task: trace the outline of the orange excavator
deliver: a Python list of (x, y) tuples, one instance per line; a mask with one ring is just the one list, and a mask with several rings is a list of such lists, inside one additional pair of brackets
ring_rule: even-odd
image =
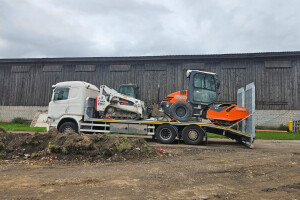
[(205, 119), (209, 119), (213, 123), (219, 125), (223, 125), (228, 126), (233, 124), (240, 120), (245, 119), (248, 115), (248, 109), (238, 105), (234, 104), (226, 104), (214, 105), (215, 100), (216, 101), (219, 94), (219, 86), (220, 86), (217, 75), (216, 73), (194, 70), (187, 70), (188, 84), (188, 89), (183, 91), (178, 91), (169, 95), (162, 100), (161, 106), (164, 113), (173, 118), (179, 121), (185, 122), (190, 120), (192, 116), (193, 117), (199, 117)]

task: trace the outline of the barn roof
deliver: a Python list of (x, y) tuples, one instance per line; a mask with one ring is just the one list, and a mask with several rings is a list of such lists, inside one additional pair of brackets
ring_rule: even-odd
[(288, 51), (284, 52), (269, 52), (247, 53), (223, 54), (216, 54), (194, 55), (172, 55), (150, 56), (139, 56), (117, 57), (71, 57), (49, 58), (20, 58), (0, 59), (0, 64), (11, 63), (39, 63), (48, 62), (46, 63), (53, 62), (109, 62), (136, 61), (159, 61), (172, 60), (176, 61), (185, 60), (191, 60), (214, 59), (242, 59), (261, 58), (292, 57), (296, 56), (300, 56), (300, 51)]

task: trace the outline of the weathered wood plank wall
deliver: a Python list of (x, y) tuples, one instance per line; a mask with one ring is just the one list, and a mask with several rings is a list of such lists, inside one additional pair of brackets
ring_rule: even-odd
[[(276, 110), (287, 109), (300, 110), (300, 54), (299, 56), (274, 58), (270, 57), (266, 58), (263, 57), (242, 59), (241, 58), (215, 59), (195, 59), (191, 60), (185, 59), (148, 60), (112, 61), (89, 61), (87, 57), (84, 61), (71, 61), (63, 59), (39, 62), (28, 61), (17, 62), (13, 59), (3, 62), (0, 61), (0, 106), (44, 106), (48, 104), (51, 96), (51, 86), (57, 82), (66, 81), (77, 80), (89, 82), (99, 87), (101, 84), (105, 84), (113, 88), (118, 89), (119, 84), (134, 83), (139, 85), (142, 100), (153, 103), (171, 93), (176, 91), (185, 89), (187, 86), (187, 80), (185, 74), (187, 69), (192, 69), (215, 72), (218, 74), (221, 84), (219, 100), (217, 101), (227, 103), (235, 102), (237, 89), (249, 83), (254, 81), (256, 86), (256, 97), (257, 109)], [(159, 84), (160, 90), (159, 95), (157, 88)]]

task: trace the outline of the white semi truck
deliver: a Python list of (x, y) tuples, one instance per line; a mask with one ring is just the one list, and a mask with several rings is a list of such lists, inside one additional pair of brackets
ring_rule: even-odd
[[(69, 81), (57, 83), (53, 87), (53, 92), (48, 111), (48, 125), (47, 129), (56, 128), (61, 132), (68, 130), (74, 130), (75, 132), (92, 133), (103, 133), (107, 132), (116, 133), (139, 134), (150, 135), (156, 138), (159, 142), (167, 144), (173, 143), (176, 137), (183, 140), (186, 144), (200, 144), (205, 137), (207, 143), (207, 132), (223, 135), (236, 140), (243, 142), (252, 148), (255, 137), (254, 120), (252, 114), (251, 119), (247, 119), (246, 123), (242, 123), (238, 130), (227, 127), (215, 125), (211, 123), (191, 122), (165, 121), (160, 121), (154, 118), (146, 118), (138, 119), (142, 113), (143, 103), (139, 100), (123, 95), (111, 89), (100, 86), (100, 90), (92, 84), (81, 81)], [(103, 118), (98, 115), (102, 105), (107, 107), (107, 101), (112, 102), (116, 105), (113, 109), (118, 109), (118, 106), (128, 106), (133, 100), (135, 105), (139, 105), (136, 109), (132, 109), (132, 113), (136, 113), (133, 119), (128, 120), (119, 120), (113, 119), (108, 116)], [(253, 108), (253, 100), (245, 106)], [(254, 93), (253, 91), (250, 96), (252, 97)], [(254, 84), (252, 89), (254, 91)], [(240, 99), (246, 99), (244, 97)]]
[(48, 120), (49, 128), (53, 127), (57, 128), (61, 133), (68, 129), (74, 130), (75, 132), (79, 132), (85, 109), (84, 106), (87, 98), (96, 98), (99, 94), (99, 89), (95, 86), (91, 84), (85, 82), (79, 81), (70, 81), (66, 82), (61, 82), (56, 84), (52, 86), (53, 91), (51, 100), (49, 104), (48, 111)]

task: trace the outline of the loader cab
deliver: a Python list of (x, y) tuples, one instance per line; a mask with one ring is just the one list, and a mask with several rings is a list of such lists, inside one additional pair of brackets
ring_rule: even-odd
[(215, 102), (217, 99), (219, 92), (219, 84), (220, 86), (218, 79), (217, 74), (214, 73), (195, 70), (188, 70), (187, 73), (187, 77), (189, 78), (188, 89), (188, 98), (187, 100), (193, 104), (199, 105), (209, 105)]
[(119, 90), (118, 92), (122, 94), (136, 99), (140, 99), (139, 88), (136, 84), (131, 84), (131, 83), (129, 84), (124, 84), (120, 85)]

